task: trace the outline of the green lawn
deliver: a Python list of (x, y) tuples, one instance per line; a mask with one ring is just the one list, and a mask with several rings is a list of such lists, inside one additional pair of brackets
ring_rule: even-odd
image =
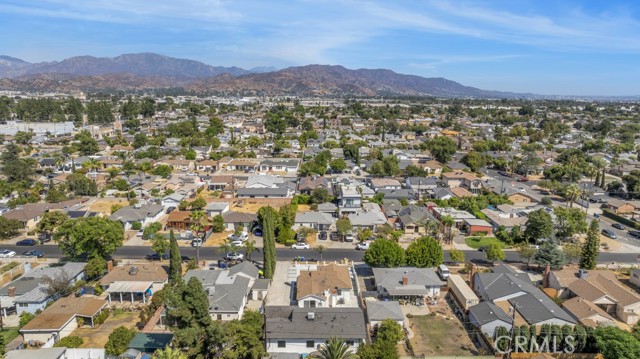
[(502, 242), (496, 238), (494, 237), (466, 237), (465, 240), (466, 244), (470, 247), (476, 249), (483, 246), (487, 246), (491, 244), (497, 244), (501, 246), (502, 248), (506, 248), (507, 246)]
[(19, 328), (17, 327), (5, 327), (2, 333), (4, 336), (4, 340), (5, 344), (7, 344), (16, 338), (19, 334)]

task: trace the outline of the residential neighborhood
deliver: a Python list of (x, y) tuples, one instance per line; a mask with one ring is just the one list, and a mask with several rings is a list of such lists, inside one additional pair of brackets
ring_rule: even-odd
[[(161, 351), (178, 351), (188, 358), (261, 358), (284, 359), (315, 357), (335, 344), (361, 358), (498, 357), (517, 349), (511, 336), (539, 345), (555, 341), (545, 353), (580, 353), (585, 358), (601, 358), (604, 337), (631, 339), (640, 331), (640, 211), (640, 140), (637, 135), (638, 104), (502, 100), (420, 100), (346, 99), (326, 104), (315, 98), (112, 95), (107, 102), (93, 94), (79, 95), (4, 93), (0, 106), (2, 142), (0, 193), (0, 297), (5, 357), (100, 358), (149, 358)], [(80, 104), (76, 113), (63, 111), (70, 103)]]

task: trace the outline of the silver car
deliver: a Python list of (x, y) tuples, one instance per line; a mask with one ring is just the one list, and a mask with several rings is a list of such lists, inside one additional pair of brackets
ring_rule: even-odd
[(15, 256), (16, 254), (16, 252), (7, 249), (4, 249), (0, 250), (0, 258), (10, 258)]

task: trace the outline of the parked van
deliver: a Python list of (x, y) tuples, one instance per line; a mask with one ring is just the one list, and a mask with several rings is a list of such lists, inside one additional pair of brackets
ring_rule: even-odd
[(438, 266), (437, 271), (438, 275), (440, 276), (442, 280), (447, 280), (450, 274), (450, 272), (448, 268), (443, 264)]

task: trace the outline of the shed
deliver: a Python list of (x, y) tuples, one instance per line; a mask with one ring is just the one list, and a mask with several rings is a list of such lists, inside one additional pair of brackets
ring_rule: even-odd
[(404, 317), (398, 301), (368, 301), (366, 304), (366, 309), (368, 321), (371, 328), (377, 327), (384, 319), (391, 319), (403, 327)]
[(163, 349), (169, 345), (173, 337), (173, 333), (136, 333), (136, 334), (129, 344), (127, 348), (137, 350), (143, 353), (153, 354), (156, 350)]
[(460, 275), (449, 275), (447, 284), (450, 289), (451, 296), (458, 307), (462, 311), (466, 313), (469, 309), (471, 307), (479, 303), (479, 298), (473, 291), (466, 283)]

